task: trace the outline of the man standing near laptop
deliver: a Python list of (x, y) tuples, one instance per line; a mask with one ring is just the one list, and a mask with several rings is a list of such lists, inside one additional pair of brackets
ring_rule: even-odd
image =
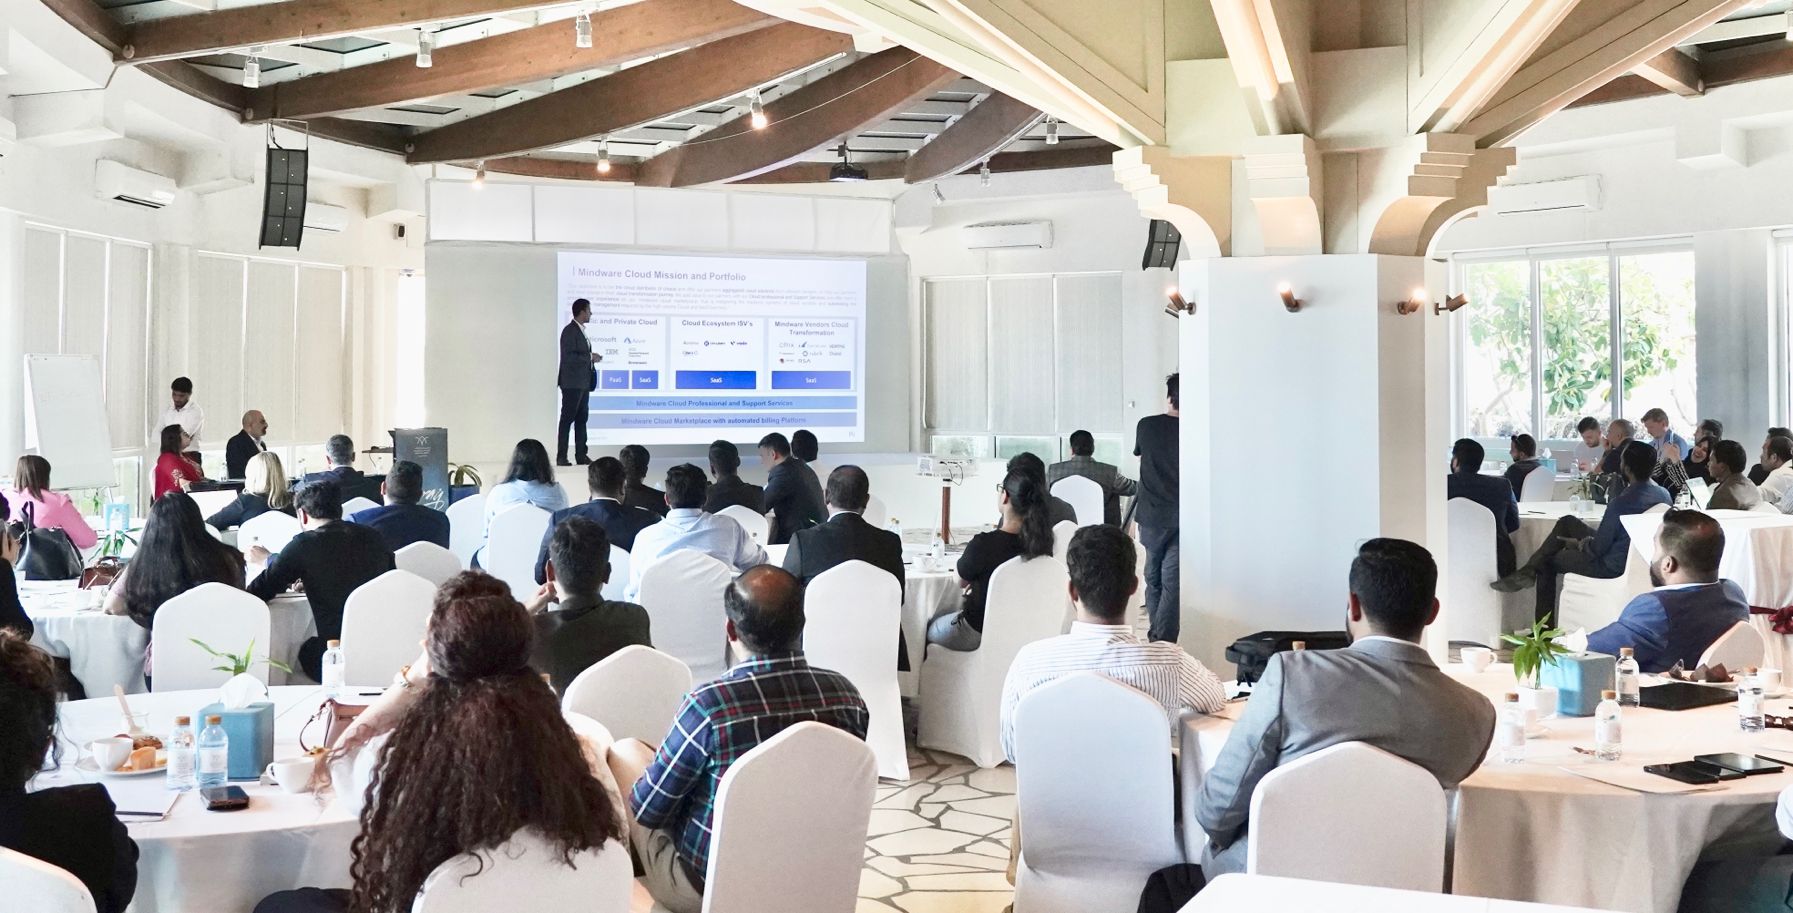
[(601, 355), (593, 352), (583, 328), (591, 319), (591, 305), (588, 299), (578, 298), (572, 304), (572, 318), (561, 334), (557, 383), (562, 397), (557, 430), (557, 466), (573, 466), (568, 460), (568, 428), (573, 432), (577, 464), (589, 464), (587, 445), (587, 427), (590, 391), (595, 387), (594, 365), (601, 361)]

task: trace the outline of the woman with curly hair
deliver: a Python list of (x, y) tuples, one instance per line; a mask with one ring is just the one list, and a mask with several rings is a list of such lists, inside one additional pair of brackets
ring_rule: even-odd
[[(438, 590), (426, 635), (424, 655), (346, 730), (330, 761), (341, 799), (360, 805), (360, 833), (352, 843), (352, 890), (303, 889), (271, 895), (255, 908), (257, 913), (406, 913), (429, 873), (458, 854), (496, 848), (527, 827), (545, 839), (570, 864), (574, 854), (618, 841), (604, 852), (626, 852), (618, 802), (597, 777), (581, 741), (563, 717), (554, 691), (530, 665), (533, 630), (531, 620), (504, 583), (481, 572), (463, 572)], [(372, 766), (365, 789), (351, 789), (345, 771)]]

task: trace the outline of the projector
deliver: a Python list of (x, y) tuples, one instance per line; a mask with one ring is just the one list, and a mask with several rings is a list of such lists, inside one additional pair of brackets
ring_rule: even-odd
[(976, 474), (976, 462), (971, 460), (943, 459), (925, 455), (918, 458), (918, 476), (933, 478), (959, 485), (967, 478)]
[(869, 180), (868, 172), (861, 166), (845, 161), (834, 164), (831, 168), (828, 181), (835, 182), (864, 181)]

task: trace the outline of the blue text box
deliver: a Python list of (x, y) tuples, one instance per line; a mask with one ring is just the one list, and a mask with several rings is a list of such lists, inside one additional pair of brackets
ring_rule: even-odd
[(600, 375), (600, 388), (605, 389), (621, 389), (625, 390), (629, 388), (629, 372), (625, 370), (601, 370)]
[(597, 394), (591, 397), (589, 403), (592, 411), (661, 411), (684, 410), (709, 411), (738, 410), (851, 410), (859, 407), (859, 397), (852, 395), (768, 395), (761, 394), (731, 395), (677, 394), (633, 395)]
[(852, 383), (851, 371), (772, 371), (772, 389), (815, 389), (838, 390), (851, 389)]
[(675, 376), (675, 386), (679, 389), (755, 389), (757, 385), (757, 371), (723, 371), (715, 372), (693, 371), (676, 371)]
[(632, 388), (639, 390), (654, 390), (659, 388), (659, 371), (655, 370), (632, 371)]
[(858, 418), (854, 413), (803, 412), (799, 411), (783, 412), (776, 411), (752, 414), (706, 413), (593, 413), (588, 426), (595, 429), (651, 429), (655, 428), (732, 427), (855, 427)]

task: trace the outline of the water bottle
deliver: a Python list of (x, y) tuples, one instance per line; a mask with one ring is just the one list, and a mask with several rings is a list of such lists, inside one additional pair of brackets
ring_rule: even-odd
[(165, 743), (167, 755), (167, 766), (166, 785), (169, 790), (185, 792), (197, 787), (195, 746), (195, 735), (191, 725), (191, 718), (187, 716), (176, 716), (174, 728)]
[(933, 536), (931, 546), (931, 556), (936, 566), (942, 565), (946, 556), (946, 549), (945, 542), (937, 531)]
[(1634, 657), (1634, 650), (1630, 647), (1622, 647), (1616, 666), (1616, 689), (1618, 696), (1618, 702), (1621, 706), (1632, 707), (1640, 706), (1640, 668)]
[(223, 787), (228, 779), (228, 738), (221, 725), (221, 715), (210, 715), (205, 718), (205, 725), (198, 735), (197, 744), (197, 784), (200, 788)]
[(327, 642), (327, 649), (321, 658), (321, 679), (326, 695), (332, 698), (339, 697), (344, 685), (345, 660), (340, 644), (340, 640), (332, 639)]
[(1595, 711), (1595, 733), (1596, 757), (1603, 761), (1616, 761), (1620, 759), (1622, 738), (1621, 711), (1617, 691), (1605, 690), (1602, 694), (1602, 699)]
[(1687, 489), (1683, 488), (1675, 495), (1675, 508), (1679, 510), (1686, 509), (1692, 509), (1694, 506), (1690, 493)]
[(1526, 726), (1524, 709), (1519, 702), (1519, 695), (1515, 692), (1507, 692), (1498, 714), (1496, 739), (1502, 763), (1522, 763), (1525, 757), (1525, 730)]
[(1737, 683), (1738, 707), (1740, 730), (1747, 732), (1760, 732), (1764, 730), (1764, 692), (1755, 667), (1747, 667)]

